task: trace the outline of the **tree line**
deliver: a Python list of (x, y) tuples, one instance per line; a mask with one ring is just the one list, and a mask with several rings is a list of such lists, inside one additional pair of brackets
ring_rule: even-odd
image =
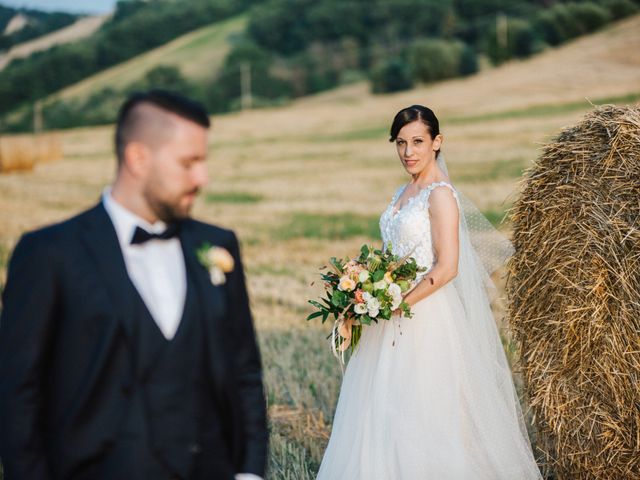
[[(161, 0), (151, 8), (149, 3), (137, 0), (119, 2), (114, 18), (90, 41), (58, 48), (24, 63), (23, 75), (38, 73), (28, 86), (20, 88), (0, 75), (0, 104), (6, 109), (5, 99), (12, 98), (14, 107), (62, 88), (73, 76), (77, 80), (164, 42), (196, 27), (248, 11), (249, 21), (245, 33), (234, 40), (222, 66), (207, 82), (196, 83), (184, 77), (176, 67), (157, 66), (142, 79), (119, 91), (109, 88), (96, 92), (85, 100), (48, 102), (43, 109), (45, 124), (57, 128), (113, 122), (118, 103), (131, 91), (152, 86), (176, 89), (199, 99), (215, 114), (241, 108), (243, 67), (248, 67), (251, 75), (253, 106), (271, 105), (359, 80), (368, 79), (375, 94), (410, 88), (417, 83), (426, 83), (475, 73), (482, 57), (497, 65), (512, 58), (523, 58), (581, 35), (595, 31), (610, 22), (640, 11), (640, 0), (565, 1), (561, 0), (190, 0), (177, 1)], [(5, 131), (29, 129), (32, 114), (28, 107), (0, 126)]]

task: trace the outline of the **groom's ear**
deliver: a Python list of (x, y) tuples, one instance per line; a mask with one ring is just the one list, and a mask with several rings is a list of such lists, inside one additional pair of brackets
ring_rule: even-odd
[(123, 166), (134, 176), (139, 178), (141, 177), (145, 177), (150, 167), (151, 159), (151, 152), (148, 146), (139, 141), (131, 141), (126, 146), (124, 150), (124, 159)]

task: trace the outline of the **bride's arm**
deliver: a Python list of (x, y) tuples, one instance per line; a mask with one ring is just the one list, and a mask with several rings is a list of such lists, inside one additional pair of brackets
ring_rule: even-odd
[(429, 204), (429, 212), (431, 223), (431, 234), (435, 257), (435, 263), (431, 270), (425, 275), (420, 283), (406, 295), (405, 301), (411, 306), (430, 295), (453, 279), (457, 274), (459, 246), (459, 214), (457, 202), (452, 191), (447, 187), (437, 187), (430, 193)]

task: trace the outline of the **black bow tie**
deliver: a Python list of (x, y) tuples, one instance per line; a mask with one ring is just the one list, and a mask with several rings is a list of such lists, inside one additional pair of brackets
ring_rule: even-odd
[(130, 243), (133, 245), (138, 244), (143, 244), (148, 241), (154, 239), (161, 240), (165, 240), (170, 239), (176, 237), (179, 231), (179, 224), (175, 223), (177, 224), (172, 224), (167, 227), (166, 230), (161, 233), (151, 233), (144, 229), (138, 226), (136, 228), (134, 234)]

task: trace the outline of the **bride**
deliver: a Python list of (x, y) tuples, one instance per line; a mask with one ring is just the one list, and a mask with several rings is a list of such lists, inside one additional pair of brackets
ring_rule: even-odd
[(436, 115), (428, 108), (416, 104), (398, 112), (393, 121), (390, 141), (395, 142), (400, 161), (411, 178), (408, 184), (399, 188), (381, 217), (380, 223), (384, 245), (391, 244), (394, 253), (403, 256), (409, 254), (427, 269), (415, 287), (405, 297), (413, 312), (412, 318), (395, 317), (364, 328), (360, 342), (350, 360), (344, 376), (330, 440), (317, 477), (321, 480), (447, 480), (525, 480), (542, 478), (533, 456), (510, 372), (484, 286), (488, 277), (472, 246), (458, 193), (449, 181), (440, 151), (443, 140)]

